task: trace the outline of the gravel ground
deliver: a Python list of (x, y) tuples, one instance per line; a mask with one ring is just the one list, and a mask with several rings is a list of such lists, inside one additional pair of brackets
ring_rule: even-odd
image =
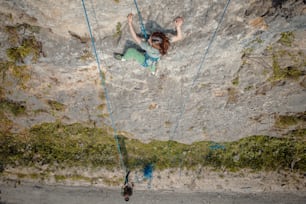
[[(111, 189), (92, 187), (77, 187), (53, 185), (49, 185), (30, 183), (23, 183), (19, 184), (15, 182), (6, 181), (0, 183), (0, 188), (1, 192), (0, 197), (0, 204), (70, 204), (107, 204), (126, 203), (120, 195), (120, 189)], [(251, 194), (231, 193), (197, 192), (187, 193), (168, 191), (161, 191), (143, 190), (139, 191), (135, 190), (134, 194), (128, 203), (137, 204), (155, 204), (159, 203), (170, 204), (185, 204), (189, 203), (196, 204), (213, 204), (262, 204), (302, 204), (306, 203), (306, 195), (299, 195), (283, 193), (261, 193)]]

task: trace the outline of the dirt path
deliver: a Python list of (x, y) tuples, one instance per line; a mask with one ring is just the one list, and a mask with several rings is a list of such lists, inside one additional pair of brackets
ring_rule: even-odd
[[(0, 188), (1, 192), (0, 197), (0, 204), (115, 204), (126, 203), (120, 195), (119, 189), (111, 189), (92, 187), (75, 187), (52, 185), (47, 185), (31, 183), (23, 183), (19, 184), (11, 181), (0, 182)], [(306, 203), (306, 196), (282, 193), (258, 193), (254, 194), (226, 193), (203, 193), (199, 192), (187, 193), (164, 191), (136, 190), (129, 203), (134, 204), (185, 204), (189, 203), (194, 204), (245, 204), (276, 204), (280, 203), (285, 204), (302, 204)]]

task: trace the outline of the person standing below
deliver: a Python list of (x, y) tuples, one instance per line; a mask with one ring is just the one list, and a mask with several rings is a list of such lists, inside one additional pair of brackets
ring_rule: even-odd
[(134, 183), (129, 183), (129, 177), (128, 179), (130, 172), (129, 170), (126, 175), (124, 185), (122, 186), (121, 193), (124, 198), (125, 201), (129, 201), (129, 197), (132, 196), (133, 192)]
[(150, 38), (146, 41), (138, 36), (135, 31), (133, 25), (133, 14), (130, 13), (127, 17), (128, 20), (129, 30), (134, 40), (145, 52), (144, 54), (140, 52), (134, 48), (128, 48), (124, 54), (115, 54), (115, 58), (122, 61), (131, 60), (135, 60), (145, 68), (149, 68), (154, 75), (156, 71), (156, 63), (160, 60), (161, 56), (166, 55), (171, 43), (173, 43), (183, 39), (182, 31), (181, 27), (183, 23), (183, 17), (177, 17), (174, 22), (175, 22), (176, 34), (169, 39), (163, 32), (153, 32), (150, 36)]

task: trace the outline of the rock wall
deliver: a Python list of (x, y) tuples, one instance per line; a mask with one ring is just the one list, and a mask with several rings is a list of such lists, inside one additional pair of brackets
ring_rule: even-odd
[[(173, 19), (178, 16), (183, 16), (185, 20), (183, 26), (184, 40), (173, 45), (167, 55), (159, 62), (156, 77), (136, 63), (116, 61), (113, 57), (113, 52), (123, 52), (126, 47), (135, 46), (127, 29), (126, 17), (128, 13), (137, 13), (133, 1), (109, 0), (105, 1), (87, 0), (85, 3), (90, 21), (102, 70), (109, 96), (113, 119), (120, 134), (146, 141), (154, 139), (163, 140), (175, 140), (187, 143), (203, 140), (230, 141), (253, 135), (281, 136), (293, 130), (305, 128), (306, 94), (305, 90), (306, 84), (305, 74), (306, 66), (306, 10), (305, 1), (299, 0), (266, 1), (262, 0), (243, 0), (231, 1), (222, 23), (204, 61), (204, 55), (223, 11), (226, 1), (183, 0), (178, 2), (173, 0), (139, 1), (139, 6), (148, 33), (158, 30), (170, 33), (174, 32)], [(29, 128), (38, 123), (61, 121), (65, 123), (81, 123), (96, 127), (111, 126), (111, 119), (106, 104), (105, 91), (102, 87), (88, 32), (81, 1), (71, 0), (46, 1), (22, 0), (3, 0), (0, 4), (1, 25), (0, 36), (1, 49), (0, 53), (1, 69), (1, 101), (18, 103), (26, 108), (25, 114), (19, 116), (6, 112), (2, 116), (6, 118), (10, 125), (3, 125), (2, 129), (14, 132)], [(282, 116), (300, 118), (293, 123), (277, 125)], [(7, 49), (27, 50), (26, 54), (19, 53), (19, 58), (10, 57)], [(30, 52), (26, 48), (27, 39), (32, 39), (38, 50)], [(133, 24), (140, 34), (138, 19), (135, 15)], [(22, 70), (22, 74), (16, 74), (16, 70)]]

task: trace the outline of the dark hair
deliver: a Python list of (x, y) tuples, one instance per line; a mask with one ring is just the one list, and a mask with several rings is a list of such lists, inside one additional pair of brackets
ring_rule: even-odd
[(154, 34), (153, 32), (151, 36), (152, 42), (152, 47), (153, 47), (159, 50), (160, 54), (163, 55), (167, 54), (167, 52), (170, 46), (169, 38), (163, 33), (161, 32), (154, 32)]

